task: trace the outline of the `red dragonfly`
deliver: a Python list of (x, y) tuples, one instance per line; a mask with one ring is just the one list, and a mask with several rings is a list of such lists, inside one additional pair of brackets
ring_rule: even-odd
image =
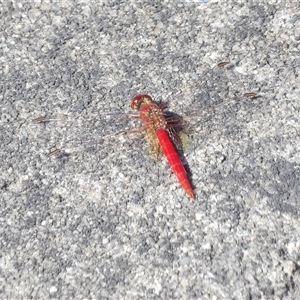
[[(143, 124), (143, 130), (148, 146), (150, 153), (157, 159), (162, 153), (166, 158), (173, 172), (177, 178), (180, 184), (190, 198), (194, 199), (195, 195), (186, 170), (177, 151), (184, 148), (187, 132), (188, 131), (182, 118), (176, 114), (166, 111), (167, 104), (163, 102), (155, 102), (148, 94), (139, 94), (132, 98), (130, 105), (132, 109), (138, 111), (138, 115), (131, 114), (130, 116), (139, 117)], [(57, 120), (56, 118), (41, 117), (33, 120), (33, 122), (38, 123), (48, 122), (53, 120)], [(60, 153), (63, 149), (56, 149), (48, 154), (49, 157)], [(129, 116), (125, 113), (111, 113), (109, 112), (105, 115), (118, 115)], [(254, 93), (245, 93), (244, 97), (253, 97), (257, 95)], [(218, 67), (224, 67), (228, 62), (218, 63)]]
[(160, 105), (156, 104), (149, 95), (145, 95), (137, 94), (131, 101), (131, 109), (139, 111), (140, 116), (145, 128), (145, 136), (149, 144), (153, 150), (155, 156), (158, 156), (161, 151), (167, 159), (170, 166), (182, 187), (191, 198), (195, 197), (186, 171), (174, 145), (171, 139), (172, 137), (175, 144), (182, 144), (179, 133), (182, 129), (182, 119), (176, 118), (172, 115), (168, 117), (164, 115), (163, 111), (164, 107), (164, 104)]
[[(191, 198), (195, 198), (187, 173), (178, 153), (178, 150), (183, 148), (184, 144), (185, 129), (183, 123), (183, 119), (176, 114), (164, 111), (167, 107), (167, 104), (162, 102), (158, 103), (152, 100), (151, 96), (144, 94), (138, 94), (131, 100), (130, 105), (131, 108), (139, 112), (138, 116), (143, 123), (143, 130), (148, 145), (149, 151), (154, 158), (158, 158), (162, 154), (164, 154), (168, 161), (176, 177), (183, 188)], [(41, 117), (33, 120), (34, 123), (39, 123), (52, 121), (58, 119), (54, 119), (45, 117)], [(63, 149), (56, 149), (47, 155), (50, 157), (60, 153)]]

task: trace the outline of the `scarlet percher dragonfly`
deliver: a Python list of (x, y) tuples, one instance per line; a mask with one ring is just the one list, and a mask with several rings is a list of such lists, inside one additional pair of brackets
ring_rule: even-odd
[[(130, 105), (133, 110), (137, 110), (140, 114), (138, 116), (143, 123), (143, 129), (145, 137), (146, 138), (149, 150), (153, 157), (158, 158), (162, 152), (167, 159), (176, 177), (183, 188), (191, 198), (195, 198), (187, 173), (179, 156), (177, 151), (183, 148), (185, 131), (183, 124), (183, 119), (177, 115), (170, 112), (165, 112), (164, 110), (168, 106), (164, 103), (155, 103), (149, 95), (143, 94), (137, 94), (131, 101)], [(41, 117), (33, 120), (34, 123), (39, 123), (52, 121), (56, 119)], [(56, 149), (48, 154), (49, 157), (60, 153), (62, 149)]]
[[(177, 178), (180, 184), (190, 198), (195, 198), (192, 186), (185, 168), (178, 153), (183, 148), (187, 131), (182, 118), (176, 114), (166, 111), (167, 104), (163, 102), (158, 103), (152, 100), (150, 96), (146, 94), (139, 94), (132, 98), (130, 105), (132, 109), (138, 111), (138, 116), (143, 123), (143, 130), (148, 146), (150, 153), (157, 159), (162, 153), (166, 158), (173, 172)], [(55, 119), (45, 117), (41, 117), (33, 120), (36, 123), (48, 122)], [(60, 153), (62, 149), (56, 149), (48, 154), (49, 157)], [(244, 97), (251, 97), (256, 96), (256, 93), (245, 93)], [(218, 64), (219, 68), (223, 66), (228, 62)]]
[(155, 103), (149, 95), (145, 95), (137, 94), (131, 101), (131, 108), (139, 111), (140, 117), (145, 127), (145, 135), (149, 144), (153, 150), (155, 155), (158, 156), (160, 152), (163, 152), (168, 161), (172, 170), (183, 188), (191, 198), (195, 197), (186, 171), (174, 145), (171, 139), (172, 137), (175, 144), (183, 144), (178, 133), (182, 130), (181, 118), (168, 117), (164, 115), (163, 110), (164, 107)]

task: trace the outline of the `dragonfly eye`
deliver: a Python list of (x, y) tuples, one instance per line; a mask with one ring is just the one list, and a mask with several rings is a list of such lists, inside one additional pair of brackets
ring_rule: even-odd
[(152, 99), (149, 95), (143, 94), (139, 94), (132, 98), (130, 106), (133, 110), (139, 110), (141, 105), (144, 104), (150, 104), (154, 101)]

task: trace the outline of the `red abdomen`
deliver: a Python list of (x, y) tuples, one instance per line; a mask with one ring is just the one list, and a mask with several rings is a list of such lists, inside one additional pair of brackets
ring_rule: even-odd
[(195, 197), (186, 171), (179, 156), (166, 131), (166, 130), (160, 128), (156, 130), (156, 134), (160, 144), (162, 152), (163, 152), (167, 159), (169, 164), (177, 178), (179, 182), (183, 188), (191, 198)]

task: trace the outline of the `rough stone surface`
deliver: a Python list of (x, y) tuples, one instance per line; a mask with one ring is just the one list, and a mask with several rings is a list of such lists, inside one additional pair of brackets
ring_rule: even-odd
[[(300, 188), (299, 81), (300, 59), (299, 3), (295, 1), (208, 1), (38, 1), (5, 1), (1, 3), (0, 116), (1, 135), (0, 200), (0, 299), (287, 299), (300, 299), (300, 221)], [(153, 160), (138, 133), (121, 134), (120, 131), (140, 127), (138, 120), (129, 120), (122, 115), (110, 115), (106, 112), (129, 112), (129, 100), (138, 92), (151, 94), (155, 99), (169, 101), (171, 110), (181, 115), (191, 124), (190, 145), (183, 153), (197, 197), (192, 203), (180, 187), (164, 159)], [(50, 159), (45, 155), (56, 148), (67, 145), (71, 139), (76, 147)], [(33, 124), (30, 120), (45, 115), (60, 116), (56, 122)], [(247, 92), (258, 93), (254, 98), (242, 97)], [(223, 67), (217, 67), (218, 62), (231, 62)]]

